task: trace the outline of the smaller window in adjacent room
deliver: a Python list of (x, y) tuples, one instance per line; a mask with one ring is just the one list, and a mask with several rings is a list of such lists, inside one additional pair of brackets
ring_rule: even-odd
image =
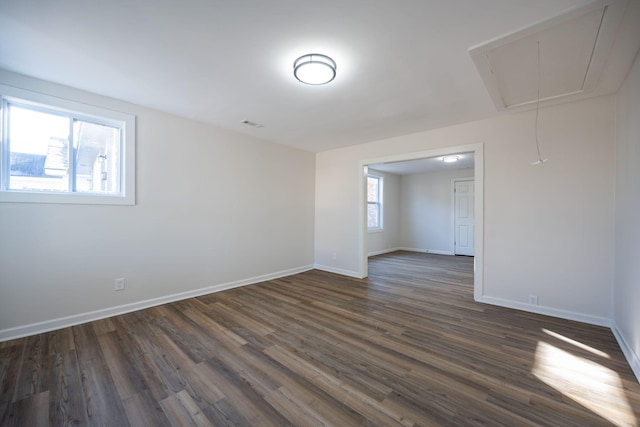
[(368, 229), (369, 231), (382, 230), (383, 226), (382, 209), (382, 187), (383, 179), (384, 178), (372, 175), (368, 175), (367, 180), (367, 198), (368, 206), (367, 215)]
[(17, 202), (112, 204), (134, 204), (134, 150), (135, 120), (133, 116), (114, 111), (0, 85), (0, 109), (2, 142), (0, 146), (0, 201)]

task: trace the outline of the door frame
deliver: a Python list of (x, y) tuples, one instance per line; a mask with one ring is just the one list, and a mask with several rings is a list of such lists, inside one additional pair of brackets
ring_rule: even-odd
[[(456, 196), (455, 187), (456, 182), (473, 181), (475, 186), (475, 181), (474, 177), (465, 177), (463, 178), (451, 178), (451, 190), (452, 204), (451, 202), (452, 210), (452, 230), (450, 242), (451, 248), (451, 254), (455, 256), (456, 254), (455, 239), (456, 209), (456, 205), (455, 194)], [(475, 196), (474, 199), (474, 231), (475, 229), (475, 209), (476, 211), (475, 202)], [(474, 253), (475, 251), (475, 241), (474, 243)], [(475, 194), (475, 188), (474, 189), (474, 196)], [(475, 237), (475, 231), (474, 233), (474, 239)]]
[(484, 242), (484, 221), (483, 217), (484, 207), (484, 143), (474, 143), (474, 144), (451, 146), (410, 153), (392, 155), (359, 161), (357, 174), (358, 180), (358, 248), (359, 268), (358, 275), (362, 278), (368, 277), (368, 256), (367, 245), (368, 235), (366, 215), (366, 206), (367, 202), (366, 193), (366, 181), (368, 166), (373, 164), (397, 162), (465, 153), (474, 153), (474, 179), (475, 183), (474, 212), (475, 216), (474, 249), (474, 299), (477, 300), (483, 297), (484, 291), (484, 256), (483, 252)]

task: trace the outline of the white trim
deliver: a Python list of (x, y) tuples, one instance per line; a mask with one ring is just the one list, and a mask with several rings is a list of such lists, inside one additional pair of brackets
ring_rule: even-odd
[(424, 254), (428, 254), (429, 253), (429, 249), (421, 248), (399, 248), (398, 250), (402, 251), (413, 252), (420, 252)]
[(427, 249), (426, 252), (430, 254), (447, 255), (451, 256), (455, 255), (453, 251), (447, 251), (437, 250)]
[(324, 265), (316, 264), (312, 267), (315, 269), (327, 272), (341, 275), (355, 278), (360, 279), (364, 278), (357, 272), (352, 271)]
[(381, 250), (370, 252), (368, 253), (368, 257), (380, 255), (388, 253), (389, 253), (395, 252), (403, 249), (399, 248), (390, 248), (388, 249)]
[(366, 178), (368, 170), (368, 165), (374, 164), (396, 162), (426, 158), (439, 157), (468, 152), (474, 152), (474, 170), (475, 192), (474, 202), (475, 216), (475, 238), (474, 277), (474, 298), (481, 298), (484, 293), (484, 274), (483, 270), (484, 260), (484, 188), (484, 146), (482, 142), (473, 144), (444, 147), (418, 152), (393, 155), (379, 158), (360, 160), (358, 167), (359, 182), (358, 205), (358, 226), (359, 244), (358, 248), (359, 270), (355, 277), (367, 277), (368, 255), (367, 243), (368, 237), (366, 215)]
[(375, 251), (367, 253), (369, 258), (370, 257), (400, 251), (414, 252), (423, 253), (435, 254), (440, 255), (454, 255), (454, 253), (450, 251), (435, 250), (429, 249), (412, 248), (402, 247), (395, 247), (397, 248), (392, 248)]
[(480, 297), (484, 295), (484, 146), (478, 143), (479, 147), (473, 151), (475, 156), (474, 163), (474, 233), (474, 293), (474, 297)]
[(615, 322), (613, 322), (611, 329), (622, 351), (639, 383), (640, 383), (640, 356), (634, 352), (629, 344), (625, 339), (624, 336), (617, 326)]
[(453, 255), (455, 254), (451, 251), (446, 251), (433, 249), (415, 248), (403, 247), (402, 247), (395, 249), (397, 250), (413, 252), (425, 253), (443, 255)]
[(122, 305), (64, 317), (17, 327), (0, 330), (0, 342), (59, 329), (136, 311), (160, 305), (231, 289), (276, 279), (308, 271), (315, 267), (308, 265), (254, 277), (183, 292)]
[[(121, 176), (121, 183), (120, 194), (114, 195), (109, 194), (67, 193), (27, 191), (0, 191), (0, 202), (27, 203), (93, 204), (100, 205), (135, 205), (135, 180), (136, 124), (136, 116), (108, 108), (87, 104), (2, 84), (0, 84), (0, 99), (17, 100), (21, 104), (46, 106), (47, 110), (56, 110), (65, 112), (84, 119), (96, 119), (99, 123), (110, 122), (121, 127), (123, 134), (124, 142), (121, 146), (120, 160)], [(4, 143), (0, 140), (0, 178), (5, 178), (8, 173), (4, 168), (9, 166), (4, 164), (4, 156), (8, 154), (3, 152)]]
[(532, 305), (525, 303), (492, 297), (484, 296), (480, 298), (474, 298), (476, 302), (514, 309), (527, 312), (565, 319), (600, 326), (611, 327), (612, 323), (611, 319), (603, 317), (594, 316), (576, 312), (544, 306)]
[(424, 253), (428, 253), (428, 250), (424, 248), (415, 248), (405, 247), (401, 247), (397, 249), (403, 251), (415, 252)]
[(364, 278), (368, 276), (368, 233), (368, 205), (367, 188), (368, 166), (367, 164), (361, 161), (359, 167), (359, 177), (358, 206), (358, 238), (359, 244), (358, 248), (359, 270), (355, 277), (360, 277)]

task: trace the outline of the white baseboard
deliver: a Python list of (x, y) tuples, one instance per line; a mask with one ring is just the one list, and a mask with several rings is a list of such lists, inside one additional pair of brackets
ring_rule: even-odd
[(401, 247), (397, 249), (397, 250), (413, 252), (426, 253), (427, 253), (427, 250), (423, 248), (415, 248), (405, 247)]
[(451, 251), (447, 251), (431, 249), (417, 248), (401, 247), (401, 248), (394, 249), (397, 250), (408, 251), (413, 252), (426, 253), (444, 255), (453, 255), (455, 254)]
[(93, 311), (36, 323), (0, 330), (0, 342), (50, 331), (106, 318), (185, 299), (191, 298), (271, 280), (304, 272), (313, 269), (312, 265), (304, 266), (222, 284), (215, 285), (190, 291), (182, 292), (165, 296)]
[(324, 271), (337, 274), (355, 278), (362, 279), (363, 277), (357, 272), (355, 272), (338, 268), (322, 265), (316, 264), (313, 268), (323, 271)]
[(447, 251), (435, 250), (427, 249), (427, 253), (433, 254), (446, 255), (453, 255), (455, 254), (451, 251)]
[(558, 309), (550, 307), (536, 305), (532, 305), (515, 301), (508, 300), (492, 297), (483, 296), (474, 298), (476, 302), (484, 303), (539, 314), (560, 318), (568, 320), (572, 320), (599, 326), (611, 327), (612, 323), (611, 319), (607, 318), (589, 315), (581, 313)]
[(370, 257), (383, 254), (395, 252), (401, 250), (403, 250), (399, 248), (393, 248), (389, 249), (386, 249), (372, 252), (368, 253), (368, 257)]
[(622, 333), (614, 322), (611, 329), (622, 350), (622, 351), (639, 383), (640, 383), (640, 356), (634, 352)]

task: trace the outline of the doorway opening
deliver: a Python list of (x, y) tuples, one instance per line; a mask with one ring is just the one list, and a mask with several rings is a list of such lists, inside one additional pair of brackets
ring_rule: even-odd
[[(360, 162), (359, 221), (359, 275), (364, 278), (368, 276), (369, 236), (369, 230), (367, 224), (367, 178), (370, 166), (385, 169), (384, 165), (392, 166), (396, 163), (405, 162), (418, 164), (420, 162), (410, 162), (425, 159), (436, 159), (441, 163), (445, 157), (452, 156), (466, 157), (472, 156), (473, 175), (470, 170), (467, 176), (451, 179), (452, 203), (456, 203), (453, 191), (457, 182), (473, 182), (473, 194), (467, 194), (466, 205), (467, 210), (473, 207), (473, 227), (469, 227), (469, 224), (459, 224), (467, 227), (461, 227), (459, 231), (464, 231), (460, 243), (465, 245), (458, 245), (459, 240), (453, 237), (456, 233), (456, 225), (452, 225), (448, 235), (452, 236), (450, 250), (440, 252), (452, 255), (459, 250), (457, 246), (465, 246), (466, 254), (460, 252), (459, 255), (465, 255), (474, 256), (474, 298), (479, 299), (483, 294), (483, 210), (483, 186), (484, 178), (483, 143), (448, 147), (443, 148), (365, 160)], [(455, 211), (451, 212), (453, 224), (455, 224)], [(436, 250), (432, 251), (426, 250), (422, 252), (438, 253)], [(463, 152), (465, 156), (460, 156)]]

